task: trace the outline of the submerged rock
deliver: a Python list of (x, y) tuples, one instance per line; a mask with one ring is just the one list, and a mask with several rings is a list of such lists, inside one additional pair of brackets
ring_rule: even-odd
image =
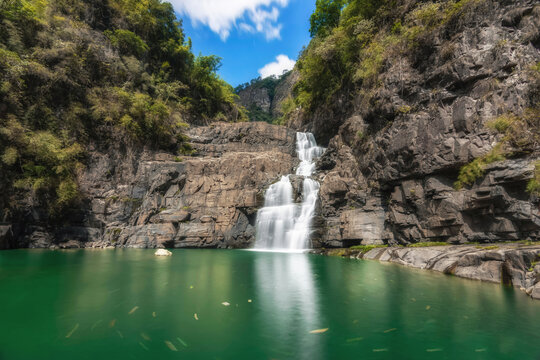
[(173, 253), (165, 249), (158, 249), (155, 253), (154, 255), (157, 256), (171, 256), (172, 254)]

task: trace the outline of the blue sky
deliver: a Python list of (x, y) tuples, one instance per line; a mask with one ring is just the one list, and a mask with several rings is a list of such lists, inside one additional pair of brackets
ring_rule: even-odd
[(309, 43), (309, 18), (315, 7), (315, 0), (169, 0), (173, 5), (179, 18), (183, 19), (183, 25), (186, 35), (192, 38), (194, 54), (214, 54), (222, 57), (222, 66), (219, 73), (222, 78), (234, 86), (248, 81), (262, 74), (266, 76), (292, 67), (302, 47)]

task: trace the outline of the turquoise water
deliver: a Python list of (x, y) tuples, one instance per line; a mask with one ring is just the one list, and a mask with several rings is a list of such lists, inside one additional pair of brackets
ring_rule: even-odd
[[(96, 250), (56, 251), (22, 250), (0, 252), (0, 360), (25, 359), (540, 359), (540, 303), (513, 289), (389, 264), (310, 255), (208, 250), (173, 250), (173, 257), (159, 258), (150, 250)], [(309, 333), (321, 329), (329, 329), (324, 332)]]

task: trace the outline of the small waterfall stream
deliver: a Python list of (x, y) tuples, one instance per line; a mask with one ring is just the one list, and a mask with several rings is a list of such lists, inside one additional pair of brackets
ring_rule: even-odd
[(309, 248), (310, 244), (309, 236), (320, 184), (311, 178), (315, 168), (315, 160), (323, 154), (324, 148), (318, 146), (312, 133), (303, 133), (297, 132), (297, 152), (300, 162), (295, 174), (304, 177), (302, 194), (303, 198), (303, 203), (299, 206), (293, 202), (293, 190), (290, 180), (290, 175), (283, 176), (280, 181), (270, 186), (265, 195), (264, 207), (258, 211), (257, 216), (255, 248), (261, 250), (299, 250)]

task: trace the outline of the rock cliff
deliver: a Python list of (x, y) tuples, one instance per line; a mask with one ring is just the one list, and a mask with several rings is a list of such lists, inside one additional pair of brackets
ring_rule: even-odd
[(118, 246), (145, 248), (176, 248), (197, 247), (220, 248), (246, 248), (254, 241), (254, 225), (256, 210), (261, 207), (265, 189), (282, 175), (290, 173), (296, 164), (295, 145), (295, 132), (286, 128), (262, 123), (215, 123), (210, 126), (193, 128), (187, 131), (196, 154), (192, 156), (179, 158), (167, 153), (144, 151), (137, 152), (132, 149), (110, 149), (106, 151), (92, 150), (87, 170), (81, 174), (79, 182), (86, 201), (79, 209), (73, 209), (63, 224), (54, 226), (43, 222), (39, 209), (29, 208), (25, 216), (9, 226), (0, 226), (0, 247), (60, 247), (65, 248)]
[(491, 1), (477, 1), (476, 10), (466, 14), (466, 20), (452, 28), (444, 27), (430, 35), (430, 47), (417, 49), (407, 57), (387, 59), (376, 86), (368, 94), (364, 91), (337, 94), (333, 107), (320, 105), (313, 114), (300, 113), (292, 117), (289, 125), (296, 129), (313, 131), (319, 141), (328, 142), (328, 150), (318, 164), (321, 187), (316, 243), (326, 247), (346, 247), (351, 245), (379, 243), (400, 244), (422, 241), (441, 241), (457, 243), (528, 239), (540, 240), (540, 218), (538, 197), (526, 191), (527, 183), (535, 176), (535, 166), (540, 154), (540, 110), (533, 110), (530, 124), (519, 129), (524, 139), (521, 144), (509, 146), (505, 159), (482, 165), (482, 174), (470, 185), (456, 191), (455, 183), (463, 166), (492, 152), (508, 138), (485, 126), (501, 115), (514, 113), (518, 117), (538, 106), (538, 77), (531, 68), (540, 62), (540, 6), (532, 1), (497, 2)]

